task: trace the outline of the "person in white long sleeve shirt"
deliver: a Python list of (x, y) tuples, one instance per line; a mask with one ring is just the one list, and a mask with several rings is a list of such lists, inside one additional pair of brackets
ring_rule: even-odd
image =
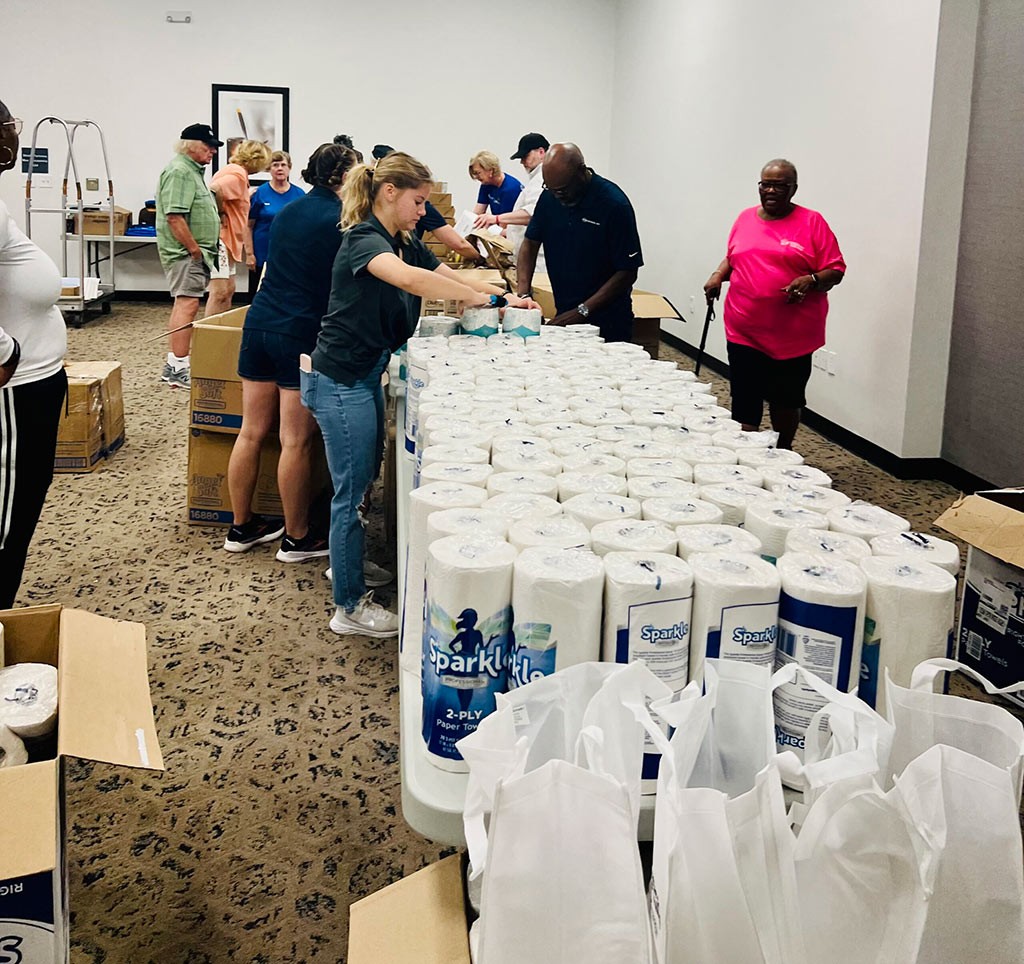
[[(6, 206), (0, 201), (0, 610), (12, 607), (20, 584), (29, 546), (52, 478), (58, 426), (68, 384), (63, 365), (66, 348), (66, 327), (56, 303), (61, 293), (61, 277), (53, 261), (17, 227)], [(6, 106), (0, 101), (0, 174), (15, 167), (22, 121), (12, 117)]]

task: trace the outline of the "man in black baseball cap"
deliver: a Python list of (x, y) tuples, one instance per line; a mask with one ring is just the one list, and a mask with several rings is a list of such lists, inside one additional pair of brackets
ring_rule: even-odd
[(526, 161), (527, 156), (532, 152), (538, 149), (542, 149), (546, 151), (550, 146), (548, 140), (541, 134), (535, 132), (531, 132), (524, 135), (520, 138), (517, 150), (511, 157), (512, 160), (522, 160), (528, 171), (532, 171), (535, 165), (527, 166)]
[(182, 140), (194, 140), (215, 148), (222, 146), (224, 142), (218, 139), (214, 134), (210, 125), (196, 123), (188, 126), (182, 131), (180, 136)]

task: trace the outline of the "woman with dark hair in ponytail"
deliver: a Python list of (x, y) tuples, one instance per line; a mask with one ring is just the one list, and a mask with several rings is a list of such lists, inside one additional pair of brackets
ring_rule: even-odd
[[(299, 398), (299, 356), (313, 349), (330, 294), (332, 265), (342, 239), (340, 191), (347, 173), (357, 162), (355, 153), (347, 147), (330, 143), (321, 145), (310, 157), (302, 177), (312, 188), (309, 193), (284, 207), (273, 220), (265, 278), (246, 316), (237, 368), (242, 381), (243, 421), (231, 455), (227, 480), (235, 519), (223, 546), (228, 551), (245, 552), (257, 545), (283, 538), (277, 557), (281, 562), (299, 562), (328, 555), (326, 533), (310, 532), (308, 515), (311, 496), (311, 448), (317, 425)], [(258, 516), (251, 512), (262, 444), (278, 420), (281, 452), (277, 473), (285, 520)]]

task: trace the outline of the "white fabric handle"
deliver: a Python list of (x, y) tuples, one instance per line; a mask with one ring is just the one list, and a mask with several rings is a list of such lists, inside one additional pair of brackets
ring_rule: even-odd
[(909, 688), (913, 690), (933, 692), (935, 679), (942, 673), (960, 672), (970, 677), (983, 686), (987, 693), (994, 695), (1014, 694), (1024, 692), (1024, 680), (1000, 689), (971, 667), (954, 660), (943, 658), (932, 658), (919, 663), (913, 671)]

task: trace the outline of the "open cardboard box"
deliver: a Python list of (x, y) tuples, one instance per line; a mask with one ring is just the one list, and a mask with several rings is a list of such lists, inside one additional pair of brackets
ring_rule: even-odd
[(0, 961), (27, 964), (61, 964), (68, 960), (68, 894), (65, 845), (64, 760), (70, 756), (111, 764), (154, 770), (165, 769), (156, 734), (148, 678), (145, 630), (143, 626), (54, 605), (0, 611), (0, 623), (4, 628), (6, 663), (44, 662), (58, 669), (58, 720), (55, 750), (36, 747), (28, 764), (0, 770)]

